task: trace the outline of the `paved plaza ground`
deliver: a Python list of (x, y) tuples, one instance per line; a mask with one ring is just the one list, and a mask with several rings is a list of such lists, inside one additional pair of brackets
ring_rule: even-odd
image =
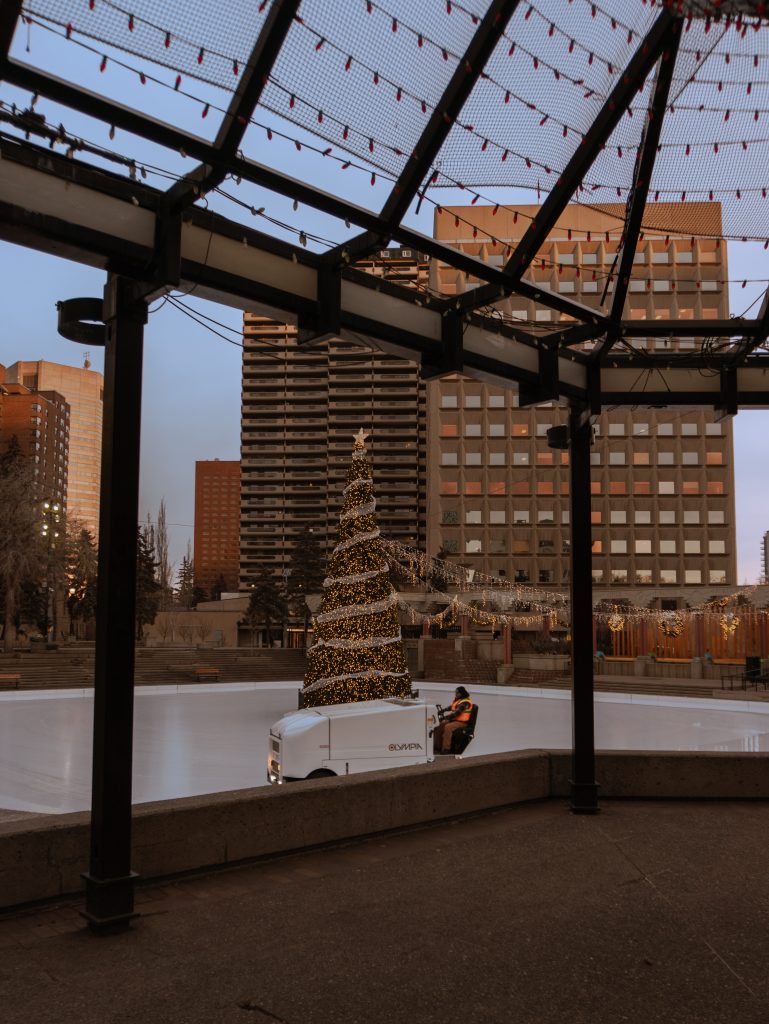
[(766, 865), (769, 802), (606, 802), (598, 817), (576, 817), (555, 799), (202, 877), (139, 888), (140, 918), (127, 933), (99, 938), (84, 930), (76, 902), (0, 917), (0, 983), (4, 1024), (342, 1024), (764, 1024), (769, 1017), (769, 876)]

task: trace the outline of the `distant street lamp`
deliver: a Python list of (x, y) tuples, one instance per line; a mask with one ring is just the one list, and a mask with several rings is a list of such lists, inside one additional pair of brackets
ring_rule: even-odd
[(44, 501), (42, 505), (42, 512), (41, 533), (47, 544), (46, 569), (46, 576), (45, 580), (46, 594), (47, 639), (55, 641), (57, 632), (56, 586), (57, 580), (57, 575), (54, 564), (54, 555), (59, 542), (62, 507), (59, 502)]

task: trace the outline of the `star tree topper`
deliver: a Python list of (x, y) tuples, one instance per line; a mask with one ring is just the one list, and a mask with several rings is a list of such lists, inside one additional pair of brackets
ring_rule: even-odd
[(361, 427), (357, 433), (358, 434), (353, 435), (355, 444), (354, 445), (354, 450), (365, 450), (365, 441), (370, 435)]

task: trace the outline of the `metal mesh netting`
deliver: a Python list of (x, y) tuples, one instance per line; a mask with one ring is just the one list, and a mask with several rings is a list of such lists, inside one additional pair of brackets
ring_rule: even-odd
[[(533, 0), (519, 5), (459, 118), (453, 125), (430, 174), (437, 186), (463, 185), (483, 199), (483, 189), (498, 186), (526, 188), (539, 200), (553, 187), (661, 10), (660, 0), (600, 0)], [(304, 0), (264, 91), (261, 105), (372, 169), (394, 175), (401, 173), (489, 6), (489, 0), (425, 0), (417, 6), (407, 0)], [(765, 239), (769, 233), (766, 166), (769, 155), (769, 24), (746, 12), (751, 4), (722, 3), (716, 21), (710, 4), (694, 2), (678, 5), (685, 19), (644, 224), (674, 230), (673, 204), (690, 201), (720, 204), (726, 236)], [(71, 30), (73, 45), (81, 35), (132, 54), (139, 68), (144, 58), (231, 91), (236, 87), (272, 1), (230, 0), (219, 8), (194, 0), (132, 1), (130, 8), (105, 0), (29, 0), (27, 13)], [(577, 202), (626, 203), (656, 75), (652, 73), (574, 194)], [(690, 228), (695, 235), (712, 231), (712, 218), (704, 216)]]

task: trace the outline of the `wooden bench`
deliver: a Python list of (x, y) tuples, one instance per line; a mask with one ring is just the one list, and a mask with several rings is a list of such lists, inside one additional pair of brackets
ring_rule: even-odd
[(18, 689), (21, 678), (20, 674), (14, 673), (0, 673), (0, 685), (13, 683), (14, 687)]
[(200, 682), (208, 680), (219, 681), (220, 675), (220, 669), (217, 667), (199, 666), (195, 666), (193, 670), (193, 675), (196, 681)]

